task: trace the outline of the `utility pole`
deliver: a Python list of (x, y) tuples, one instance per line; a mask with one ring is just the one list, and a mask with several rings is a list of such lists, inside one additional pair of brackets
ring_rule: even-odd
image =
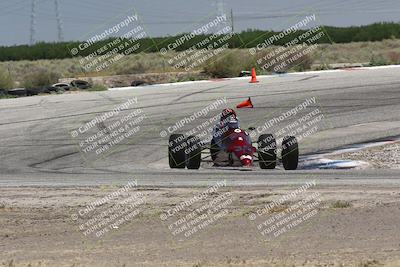
[(36, 0), (31, 0), (31, 20), (30, 37), (30, 45), (34, 45), (36, 41), (35, 39), (36, 27)]
[[(219, 16), (227, 18), (225, 17), (227, 17), (225, 11), (224, 4), (225, 6), (224, 0), (216, 0), (217, 14)], [(221, 23), (221, 28), (226, 28), (224, 27), (228, 26), (228, 24), (226, 20), (225, 22)]]
[(58, 34), (58, 41), (60, 42), (64, 41), (63, 32), (63, 26), (61, 17), (60, 12), (59, 4), (59, 0), (54, 0), (55, 2), (55, 9), (57, 22)]
[(233, 9), (231, 9), (231, 33), (234, 33), (234, 20), (233, 13)]

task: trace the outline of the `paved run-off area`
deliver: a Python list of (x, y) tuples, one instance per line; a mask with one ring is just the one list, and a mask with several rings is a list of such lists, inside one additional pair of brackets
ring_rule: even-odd
[[(143, 87), (104, 92), (0, 100), (0, 217), (2, 229), (0, 233), (0, 261), (6, 265), (45, 262), (69, 266), (76, 264), (99, 266), (169, 265), (261, 265), (265, 263), (309, 265), (334, 263), (375, 265), (381, 263), (395, 264), (400, 258), (399, 218), (400, 171), (395, 169), (327, 170), (301, 169), (290, 173), (282, 170), (262, 171), (256, 166), (249, 170), (216, 169), (205, 163), (199, 171), (168, 169), (167, 138), (162, 131), (170, 131), (177, 122), (201, 110), (220, 99), (227, 102), (203, 116), (178, 127), (178, 132), (187, 132), (216, 115), (226, 106), (232, 107), (251, 96), (255, 108), (237, 111), (243, 128), (256, 127), (255, 137), (267, 130), (277, 134), (286, 126), (312, 125), (300, 141), (300, 152), (303, 159), (316, 153), (331, 151), (356, 143), (397, 138), (400, 130), (400, 67), (381, 68), (295, 74), (259, 78), (260, 84), (249, 84), (247, 78)], [(138, 204), (142, 210), (130, 220), (112, 227), (112, 231), (99, 238), (83, 236), (78, 223), (70, 217), (94, 200), (125, 185), (132, 180), (137, 181), (137, 187), (131, 192), (141, 192), (146, 201)], [(228, 192), (233, 201), (223, 208), (228, 212), (211, 225), (188, 239), (181, 240), (172, 234), (168, 227), (172, 224), (161, 221), (159, 216), (168, 209), (201, 191), (222, 181), (227, 184), (217, 193)], [(145, 116), (139, 130), (100, 155), (83, 153), (79, 143), (89, 137), (84, 134), (73, 137), (72, 133), (98, 116), (114, 109), (132, 98), (137, 99), (127, 109), (120, 112), (120, 117), (139, 109)], [(290, 206), (318, 191), (321, 202), (310, 201), (290, 211), (305, 211), (308, 204), (317, 213), (309, 217), (301, 213), (304, 222), (297, 224), (293, 221), (285, 222), (288, 231), (269, 241), (261, 238), (257, 224), (249, 219), (249, 213), (313, 180), (316, 184), (296, 199), (291, 199), (268, 213), (272, 217), (286, 211)], [(306, 108), (272, 126), (267, 122), (306, 102)], [(306, 115), (312, 112), (322, 116), (320, 120), (307, 120)], [(104, 122), (96, 131), (109, 127), (116, 119)], [(191, 212), (187, 206), (184, 212)]]

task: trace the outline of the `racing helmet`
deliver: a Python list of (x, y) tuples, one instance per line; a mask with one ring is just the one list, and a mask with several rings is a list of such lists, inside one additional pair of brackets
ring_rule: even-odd
[(224, 121), (228, 119), (228, 118), (232, 118), (237, 120), (237, 116), (235, 111), (233, 109), (227, 108), (223, 110), (221, 116), (221, 121)]

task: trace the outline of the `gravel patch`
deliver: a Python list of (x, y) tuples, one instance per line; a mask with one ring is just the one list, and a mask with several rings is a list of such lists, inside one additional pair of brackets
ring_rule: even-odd
[(356, 151), (340, 154), (328, 157), (331, 159), (350, 160), (357, 160), (367, 162), (369, 163), (371, 168), (376, 169), (400, 169), (400, 142), (390, 144)]

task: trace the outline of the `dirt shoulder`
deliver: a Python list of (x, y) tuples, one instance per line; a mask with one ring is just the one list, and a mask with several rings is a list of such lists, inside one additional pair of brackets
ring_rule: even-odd
[[(196, 202), (194, 196), (204, 196), (206, 188), (136, 188), (118, 197), (119, 205), (116, 199), (99, 202), (122, 188), (116, 187), (68, 187), (58, 188), (36, 187), (18, 187), (0, 188), (0, 266), (383, 266), (400, 266), (400, 188), (359, 186), (350, 187), (322, 186), (313, 186), (291, 198), (286, 197), (300, 189), (292, 186), (281, 187), (221, 188), (214, 192), (207, 191), (207, 197)], [(112, 207), (134, 206), (134, 215), (120, 224), (110, 224), (109, 231), (98, 237), (94, 234), (100, 231), (88, 232), (89, 227), (110, 218), (120, 210)], [(200, 214), (215, 218), (208, 225), (199, 220)], [(191, 227), (178, 231), (182, 225), (196, 226), (201, 225), (196, 232)], [(204, 205), (211, 204), (211, 209), (203, 210)], [(278, 228), (271, 232), (265, 226)], [(292, 220), (282, 221), (290, 216)], [(192, 215), (198, 210), (197, 217)], [(109, 226), (104, 222), (103, 227)], [(288, 201), (280, 202), (284, 198)], [(278, 217), (283, 214), (288, 216)]]

